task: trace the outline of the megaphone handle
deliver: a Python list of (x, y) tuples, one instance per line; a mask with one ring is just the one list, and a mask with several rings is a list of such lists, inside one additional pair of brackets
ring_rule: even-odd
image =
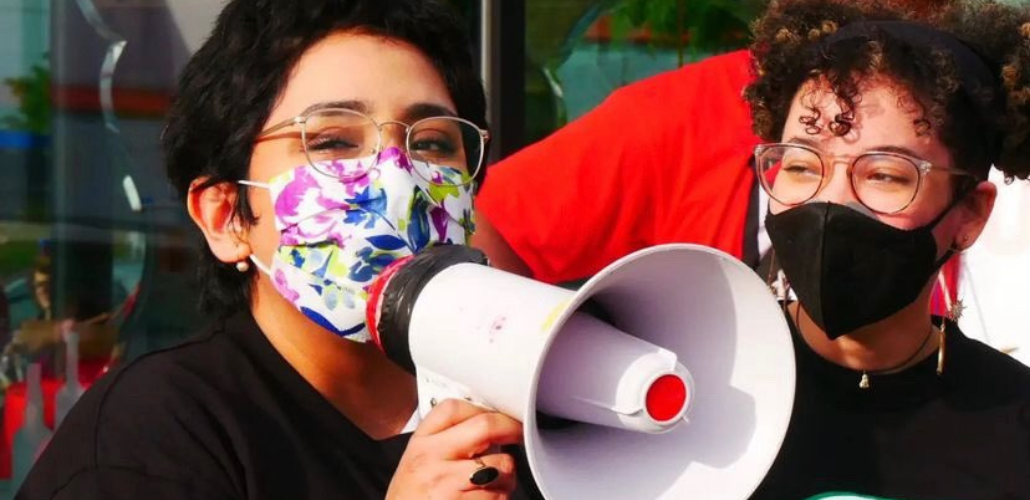
[(438, 404), (447, 399), (460, 399), (491, 411), (496, 410), (482, 400), (473, 396), (471, 392), (464, 386), (454, 381), (421, 368), (417, 368), (417, 387), (419, 403), (419, 413), (423, 418)]

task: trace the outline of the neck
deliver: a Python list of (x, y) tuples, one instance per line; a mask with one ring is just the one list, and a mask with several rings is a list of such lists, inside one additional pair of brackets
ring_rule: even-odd
[(932, 324), (930, 312), (930, 300), (932, 286), (928, 285), (923, 292), (913, 303), (889, 317), (832, 340), (812, 320), (797, 302), (790, 305), (791, 317), (797, 317), (799, 331), (806, 343), (820, 356), (836, 364), (853, 370), (886, 373), (900, 371), (910, 366), (917, 364), (936, 350), (938, 346), (938, 335), (931, 335), (935, 330)]
[(414, 377), (389, 360), (375, 345), (355, 342), (337, 336), (312, 322), (278, 294), (264, 276), (260, 276), (254, 287), (252, 311), (258, 325), (273, 346), (297, 372), (338, 410), (360, 429), (374, 439), (382, 439), (399, 434), (416, 409), (417, 397)]

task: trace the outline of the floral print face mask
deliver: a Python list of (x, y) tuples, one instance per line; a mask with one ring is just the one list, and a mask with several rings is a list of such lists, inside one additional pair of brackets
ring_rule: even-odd
[[(376, 156), (351, 160), (339, 160), (320, 165), (318, 170), (306, 164), (274, 177), (268, 184), (245, 181), (239, 183), (268, 189), (274, 205), (276, 227), (280, 234), (280, 241), (269, 268), (252, 255), (251, 259), (259, 269), (269, 276), (278, 292), (315, 323), (347, 339), (364, 343), (370, 339), (365, 322), (367, 290), (384, 268), (395, 261), (437, 244), (465, 244), (472, 230), (472, 183), (461, 185), (441, 185), (426, 181), (414, 171), (413, 160), (399, 148), (391, 147)], [(465, 173), (448, 167), (433, 165), (428, 170), (453, 184), (462, 183)], [(348, 175), (374, 162), (363, 176)], [(338, 173), (338, 178), (319, 171)]]

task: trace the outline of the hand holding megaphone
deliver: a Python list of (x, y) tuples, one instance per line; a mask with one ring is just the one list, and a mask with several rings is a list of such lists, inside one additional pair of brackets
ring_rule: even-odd
[[(489, 268), (481, 254), (466, 247), (436, 247), (386, 270), (369, 293), (368, 325), (373, 336), (391, 359), (416, 374), (422, 414), (444, 399), (457, 397), (522, 421), (527, 458), (541, 492), (549, 499), (614, 499), (747, 498), (767, 471), (785, 434), (792, 404), (794, 381), (793, 350), (785, 318), (766, 285), (741, 262), (716, 250), (690, 245), (666, 245), (642, 250), (612, 264), (574, 292)], [(538, 412), (571, 420), (573, 425), (551, 430), (538, 426)]]
[(420, 500), (428, 498), (451, 499), (480, 497), (503, 498), (513, 490), (516, 484), (515, 461), (510, 455), (489, 450), (492, 446), (521, 443), (522, 425), (517, 421), (500, 413), (492, 412), (460, 400), (449, 399), (442, 402), (430, 411), (412, 436), (393, 476), (386, 496), (387, 500)]

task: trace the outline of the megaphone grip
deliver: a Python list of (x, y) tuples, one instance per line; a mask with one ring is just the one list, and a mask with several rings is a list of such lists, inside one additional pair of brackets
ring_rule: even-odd
[(368, 314), (371, 320), (378, 316), (377, 324), (368, 326), (377, 330), (380, 346), (390, 359), (411, 373), (415, 374), (415, 366), (411, 356), (408, 334), (412, 313), (419, 295), (432, 278), (445, 269), (457, 264), (468, 263), (487, 265), (487, 258), (483, 252), (463, 245), (438, 245), (430, 248), (416, 255), (389, 276), (382, 276), (389, 280), (378, 295), (369, 297), (369, 311), (379, 311), (378, 315)]

